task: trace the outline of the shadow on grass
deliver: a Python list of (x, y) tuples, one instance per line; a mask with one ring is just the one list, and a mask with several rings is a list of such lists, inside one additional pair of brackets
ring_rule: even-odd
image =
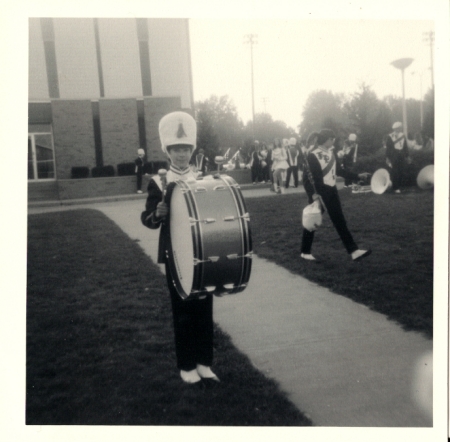
[(226, 334), (215, 327), (215, 370), (221, 379), (221, 384), (183, 385), (176, 369), (170, 304), (164, 277), (136, 243), (131, 240), (107, 217), (95, 210), (75, 210), (64, 212), (29, 216), (28, 245), (26, 384), (26, 424), (31, 425), (131, 425), (298, 426), (311, 425), (310, 421), (295, 408), (273, 380), (268, 379), (255, 369), (246, 356), (237, 351)]

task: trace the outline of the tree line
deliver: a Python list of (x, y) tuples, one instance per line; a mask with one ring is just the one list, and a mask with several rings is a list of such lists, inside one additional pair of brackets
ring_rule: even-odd
[[(370, 86), (362, 83), (356, 92), (350, 96), (325, 90), (317, 90), (310, 94), (302, 111), (302, 120), (296, 128), (288, 127), (285, 122), (273, 119), (267, 112), (255, 114), (254, 123), (250, 120), (245, 124), (239, 116), (236, 107), (227, 95), (219, 97), (214, 94), (208, 99), (195, 103), (196, 118), (198, 126), (197, 148), (202, 149), (209, 158), (224, 154), (228, 149), (231, 155), (240, 148), (244, 158), (248, 158), (255, 140), (268, 144), (277, 138), (281, 139), (296, 136), (305, 141), (310, 133), (325, 128), (332, 129), (336, 135), (336, 147), (340, 148), (350, 132), (358, 135), (359, 152), (361, 156), (374, 154), (383, 147), (383, 141), (386, 135), (391, 132), (393, 122), (402, 120), (402, 98), (390, 96), (379, 99)], [(406, 99), (408, 125), (408, 140), (425, 145), (429, 138), (434, 139), (434, 90), (430, 89), (426, 94), (422, 103), (415, 99)]]

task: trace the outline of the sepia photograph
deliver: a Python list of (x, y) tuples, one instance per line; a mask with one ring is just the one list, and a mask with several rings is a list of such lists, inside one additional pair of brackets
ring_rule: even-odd
[[(7, 440), (41, 441), (60, 440), (113, 441), (266, 439), (278, 437), (288, 440), (443, 440), (449, 438), (448, 383), (448, 200), (449, 174), (448, 1), (410, 2), (281, 1), (259, 4), (248, 1), (211, 4), (171, 2), (155, 7), (142, 2), (65, 5), (26, 2), (8, 7), (2, 26), (3, 47), (11, 68), (3, 74), (4, 119), (14, 126), (4, 134), (6, 177), (1, 188), (8, 221), (2, 237), (5, 370), (2, 412)], [(25, 166), (25, 136), (28, 144)]]

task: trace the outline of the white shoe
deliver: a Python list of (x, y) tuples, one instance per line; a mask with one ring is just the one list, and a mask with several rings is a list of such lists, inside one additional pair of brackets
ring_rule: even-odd
[(356, 261), (361, 259), (371, 254), (371, 250), (361, 250), (359, 249), (351, 253), (351, 257), (353, 261)]
[(196, 369), (192, 369), (194, 370), (186, 371), (182, 370), (180, 371), (180, 375), (183, 381), (187, 383), (192, 384), (200, 381), (201, 379)]
[(301, 253), (300, 257), (306, 260), (313, 261), (317, 260), (316, 259), (312, 254), (307, 254)]
[(138, 194), (142, 194), (144, 192), (142, 190), (138, 190), (137, 192)]
[(213, 380), (217, 382), (221, 382), (220, 381), (216, 374), (212, 371), (210, 367), (199, 364), (197, 364), (197, 372), (200, 377), (205, 379), (209, 379)]
[(400, 194), (402, 192), (400, 191), (402, 190), (399, 189), (395, 190), (396, 195), (397, 194)]

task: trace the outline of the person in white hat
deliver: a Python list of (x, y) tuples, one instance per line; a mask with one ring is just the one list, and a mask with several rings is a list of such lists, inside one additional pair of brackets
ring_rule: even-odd
[(295, 137), (291, 137), (289, 140), (289, 145), (286, 150), (287, 154), (287, 159), (289, 166), (287, 170), (286, 176), (285, 189), (289, 188), (289, 184), (292, 174), (294, 181), (294, 187), (297, 188), (299, 180), (298, 171), (298, 161), (299, 151), (297, 147), (297, 141)]
[(144, 159), (145, 155), (145, 151), (142, 149), (138, 149), (137, 154), (138, 152), (138, 157), (135, 161), (135, 172), (137, 179), (137, 193), (141, 194), (143, 193), (141, 189), (142, 185), (143, 166), (144, 166), (145, 161)]
[(402, 132), (402, 122), (395, 122), (392, 127), (393, 131), (386, 139), (386, 163), (391, 169), (392, 190), (396, 193), (401, 193), (401, 188), (406, 165), (410, 160), (407, 142), (405, 136)]
[(196, 179), (197, 173), (188, 165), (196, 145), (197, 127), (194, 118), (186, 112), (173, 112), (163, 117), (159, 124), (159, 132), (162, 150), (166, 153), (170, 161), (170, 168), (166, 175), (167, 187), (167, 202), (163, 197), (164, 184), (158, 176), (151, 177), (148, 186), (148, 193), (145, 210), (141, 215), (141, 222), (150, 229), (160, 229), (158, 256), (158, 263), (166, 264), (166, 276), (171, 299), (173, 318), (177, 364), (182, 380), (187, 383), (192, 384), (199, 382), (203, 378), (219, 382), (219, 379), (211, 369), (213, 358), (213, 311), (212, 296), (206, 296), (200, 299), (183, 300), (176, 290), (166, 256), (170, 253), (170, 240), (169, 211), (168, 200), (175, 181), (181, 180)]

